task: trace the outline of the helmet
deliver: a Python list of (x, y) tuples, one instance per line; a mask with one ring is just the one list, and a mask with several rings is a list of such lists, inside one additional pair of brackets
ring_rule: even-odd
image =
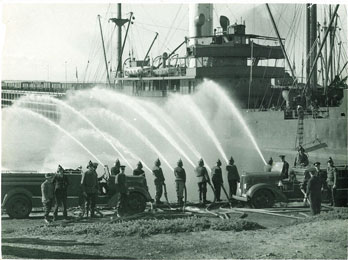
[(177, 163), (178, 166), (181, 167), (183, 166), (183, 163), (181, 159), (179, 159)]
[(222, 164), (220, 160), (218, 159), (216, 163), (217, 163), (218, 166), (222, 166), (220, 165)]
[(98, 163), (96, 162), (93, 163), (93, 168), (96, 169), (97, 169), (98, 165)]
[(89, 168), (94, 167), (92, 161), (90, 160), (86, 168)]
[(139, 168), (143, 168), (143, 166), (140, 160), (137, 165)]
[(234, 160), (232, 156), (231, 157), (229, 161), (230, 164), (234, 164)]
[(161, 164), (159, 157), (155, 162), (156, 167), (157, 166), (160, 166)]
[(115, 167), (116, 166), (120, 167), (120, 163), (119, 159), (116, 159), (115, 163)]
[(198, 163), (200, 165), (198, 166), (203, 166), (204, 164), (204, 162), (202, 158), (201, 158)]
[(60, 165), (58, 165), (57, 171), (58, 173), (63, 172), (64, 172), (64, 170), (62, 166)]
[(333, 161), (332, 157), (329, 157), (328, 163), (330, 163), (330, 165), (334, 165), (334, 161)]

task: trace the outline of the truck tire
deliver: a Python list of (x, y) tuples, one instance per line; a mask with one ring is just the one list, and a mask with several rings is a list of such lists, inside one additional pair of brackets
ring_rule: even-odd
[(274, 196), (271, 191), (270, 191), (266, 189), (262, 189), (257, 191), (252, 195), (251, 202), (255, 209), (256, 208), (271, 208), (274, 204), (275, 199)]
[(11, 218), (20, 219), (27, 218), (29, 215), (32, 209), (32, 205), (31, 201), (27, 196), (23, 195), (15, 195), (11, 197), (10, 197), (6, 204), (6, 212)]
[(130, 213), (134, 214), (144, 212), (144, 211), (146, 207), (146, 201), (145, 197), (141, 194), (137, 192), (133, 192), (129, 194), (127, 198), (127, 207)]

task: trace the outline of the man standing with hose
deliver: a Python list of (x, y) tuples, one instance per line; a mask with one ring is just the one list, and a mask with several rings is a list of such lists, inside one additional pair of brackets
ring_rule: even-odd
[(163, 173), (161, 166), (160, 168), (161, 163), (159, 159), (158, 158), (155, 162), (155, 164), (152, 171), (155, 178), (154, 181), (155, 186), (156, 190), (155, 201), (156, 205), (164, 204), (160, 200), (162, 196), (163, 192), (163, 186), (166, 184), (164, 183), (165, 179)]
[(221, 166), (221, 161), (218, 159), (216, 163), (216, 166), (213, 167), (211, 171), (213, 185), (215, 189), (216, 195), (216, 199), (219, 203), (221, 200), (221, 188), (223, 184), (223, 180)]
[(229, 163), (226, 167), (227, 172), (230, 191), (230, 197), (231, 199), (233, 195), (236, 195), (237, 187), (238, 182), (240, 182), (240, 178), (236, 165), (234, 165), (234, 160), (232, 156), (229, 161)]
[(186, 177), (186, 173), (184, 168), (183, 167), (183, 163), (181, 159), (179, 159), (178, 163), (177, 161), (177, 166), (174, 170), (175, 179), (176, 185), (176, 189), (178, 201), (178, 205), (181, 206), (183, 206), (184, 202), (183, 201), (183, 195), (185, 187)]
[(199, 164), (196, 168), (196, 175), (198, 180), (199, 194), (199, 202), (205, 204), (210, 202), (206, 199), (207, 189), (207, 183), (211, 185), (210, 183), (210, 179), (206, 168), (204, 165), (204, 163), (203, 159), (200, 159), (198, 163)]

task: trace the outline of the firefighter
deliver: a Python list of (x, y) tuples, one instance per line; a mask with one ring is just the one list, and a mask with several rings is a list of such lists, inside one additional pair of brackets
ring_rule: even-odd
[(216, 166), (213, 167), (211, 171), (212, 182), (215, 190), (216, 195), (216, 199), (219, 203), (221, 200), (220, 198), (221, 194), (221, 188), (223, 184), (223, 180), (222, 173), (221, 165), (222, 165), (220, 160), (218, 159), (216, 163)]
[(63, 215), (64, 219), (67, 219), (67, 190), (69, 183), (67, 176), (64, 174), (64, 170), (61, 165), (59, 165), (57, 170), (57, 174), (54, 176), (53, 183), (55, 187), (54, 190), (56, 203), (54, 209), (54, 215), (53, 220), (57, 220), (58, 210), (59, 206), (62, 205), (63, 207)]
[(114, 166), (111, 168), (111, 175), (114, 176), (115, 176), (120, 173), (120, 163), (119, 159), (116, 159)]
[(237, 167), (234, 164), (234, 160), (232, 156), (229, 161), (229, 163), (226, 167), (229, 186), (230, 195), (229, 193), (230, 198), (232, 198), (232, 195), (236, 195), (237, 187), (237, 183), (240, 182), (240, 178)]
[(185, 187), (186, 177), (186, 173), (184, 168), (183, 167), (183, 163), (181, 159), (179, 159), (178, 163), (177, 161), (177, 166), (174, 170), (174, 171), (176, 186), (177, 197), (179, 206), (182, 206), (183, 204), (183, 195)]
[(305, 149), (300, 145), (298, 149), (298, 153), (295, 159), (294, 166), (303, 167), (307, 166), (309, 164), (308, 157), (305, 153)]
[(44, 216), (44, 220), (46, 223), (50, 223), (49, 214), (55, 201), (54, 192), (54, 187), (53, 183), (54, 175), (50, 173), (46, 173), (48, 174), (45, 174), (45, 180), (41, 185), (42, 201), (44, 208), (45, 212)]
[(330, 206), (336, 206), (336, 198), (335, 200), (336, 194), (337, 174), (337, 170), (335, 166), (334, 165), (333, 159), (330, 157), (329, 156), (327, 171), (327, 182), (328, 194), (329, 198)]
[(164, 203), (160, 201), (163, 193), (163, 187), (165, 179), (163, 173), (161, 166), (160, 168), (161, 163), (159, 159), (158, 158), (155, 162), (155, 164), (152, 171), (155, 178), (154, 181), (155, 187), (156, 189), (155, 202), (157, 205), (162, 204)]
[(120, 173), (116, 175), (115, 181), (117, 193), (119, 193), (119, 198), (116, 207), (116, 213), (118, 217), (120, 217), (124, 215), (126, 210), (127, 192), (126, 180), (125, 169), (126, 166), (122, 165), (120, 165)]
[(133, 176), (142, 176), (144, 179), (144, 184), (147, 189), (148, 189), (145, 173), (144, 169), (143, 171), (143, 166), (140, 160), (137, 165), (137, 168), (133, 170)]
[(196, 175), (198, 179), (199, 195), (199, 202), (205, 204), (210, 202), (206, 199), (207, 189), (207, 183), (211, 184), (210, 183), (210, 179), (206, 168), (204, 165), (204, 163), (203, 159), (200, 159), (196, 168)]
[(91, 214), (91, 218), (95, 217), (95, 210), (96, 202), (98, 191), (98, 177), (96, 171), (97, 165), (99, 164), (95, 163), (92, 163), (90, 160), (87, 166), (88, 170), (82, 174), (81, 183), (82, 191), (85, 198), (85, 210), (88, 216), (89, 210)]
[(311, 176), (307, 184), (307, 189), (305, 198), (309, 198), (311, 210), (313, 215), (315, 215), (320, 214), (321, 202), (321, 190), (322, 184), (321, 179), (320, 177), (316, 175), (316, 172), (312, 170), (313, 171), (309, 171), (310, 176)]
[(283, 165), (281, 173), (281, 179), (285, 179), (289, 178), (289, 164), (285, 159), (285, 155), (279, 155), (279, 158), (280, 156), (282, 163), (283, 161)]

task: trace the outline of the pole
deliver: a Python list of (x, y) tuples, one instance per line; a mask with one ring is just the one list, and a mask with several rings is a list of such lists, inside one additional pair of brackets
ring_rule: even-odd
[(109, 86), (110, 88), (111, 86), (110, 78), (109, 76), (109, 72), (107, 60), (105, 47), (103, 35), (101, 23), (100, 19), (100, 15), (98, 15), (98, 18), (100, 30), (102, 43), (103, 51), (104, 55), (104, 59), (106, 68), (107, 75), (107, 79)]
[(130, 13), (130, 18), (129, 18), (126, 32), (122, 46), (122, 47), (119, 58), (117, 69), (116, 71), (119, 72), (121, 72), (122, 64), (121, 66), (122, 60), (122, 56), (126, 41), (128, 35), (129, 29), (133, 15), (133, 12)]
[(282, 41), (278, 30), (276, 25), (272, 14), (270, 8), (268, 4), (266, 2), (266, 6), (271, 19), (272, 24), (277, 36), (279, 42), (283, 53), (286, 59), (288, 65), (291, 71), (291, 73), (294, 83), (298, 82), (297, 81), (294, 70), (293, 69), (291, 65), (290, 61), (286, 52)]
[[(122, 67), (120, 64), (120, 60), (122, 63), (122, 25), (118, 25), (117, 28), (117, 61), (118, 67), (116, 71), (116, 76), (118, 72), (122, 71)], [(121, 3), (118, 3), (117, 6), (117, 19), (120, 20), (122, 19), (122, 8)]]
[(317, 63), (315, 62), (314, 61), (317, 54), (317, 46), (316, 42), (317, 38), (317, 9), (316, 4), (312, 4), (310, 8), (310, 43), (312, 48), (313, 46), (313, 49), (310, 55), (310, 67), (314, 67), (314, 68), (310, 77), (310, 84), (312, 92), (312, 93), (316, 93), (317, 87)]
[(143, 67), (145, 61), (147, 56), (148, 56), (149, 53), (152, 47), (158, 36), (158, 34), (156, 31), (156, 35), (151, 44), (146, 54), (142, 63), (142, 66), (140, 67)]
[(339, 7), (339, 4), (337, 4), (335, 10), (334, 9), (334, 14), (331, 18), (328, 28), (325, 33), (324, 37), (318, 52), (315, 58), (314, 63), (311, 69), (309, 74), (309, 78), (307, 78), (306, 86), (305, 86), (303, 90), (303, 94), (305, 93), (306, 89), (307, 89), (309, 84), (310, 78), (315, 68), (314, 64), (315, 65), (316, 64), (320, 54), (323, 48), (324, 44), (324, 43), (326, 40), (329, 32), (329, 28), (332, 26), (334, 19)]

